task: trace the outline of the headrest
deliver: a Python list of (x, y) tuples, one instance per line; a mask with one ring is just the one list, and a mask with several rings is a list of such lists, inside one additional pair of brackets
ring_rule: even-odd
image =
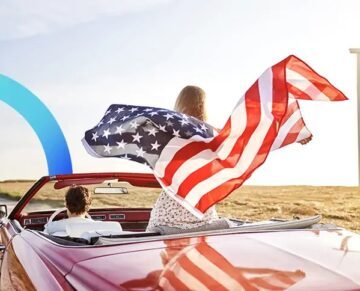
[(103, 222), (105, 221), (92, 221), (94, 222), (74, 223), (70, 223), (66, 225), (66, 233), (71, 237), (81, 237), (81, 236), (84, 232), (95, 231), (122, 231), (122, 227), (121, 227), (120, 223), (113, 221), (114, 222), (109, 221)]

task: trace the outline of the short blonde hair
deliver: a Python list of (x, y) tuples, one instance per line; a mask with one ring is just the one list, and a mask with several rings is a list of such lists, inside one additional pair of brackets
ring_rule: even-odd
[(187, 86), (182, 89), (177, 98), (174, 109), (176, 111), (190, 115), (202, 121), (207, 121), (206, 104), (206, 95), (204, 90), (199, 87), (195, 86)]

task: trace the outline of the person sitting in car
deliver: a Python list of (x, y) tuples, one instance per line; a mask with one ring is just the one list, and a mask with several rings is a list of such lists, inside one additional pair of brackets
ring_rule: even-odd
[(49, 221), (45, 226), (44, 232), (47, 234), (61, 236), (66, 236), (66, 226), (72, 223), (88, 223), (95, 222), (91, 219), (86, 217), (88, 211), (91, 205), (92, 200), (91, 195), (88, 189), (82, 186), (73, 186), (68, 189), (65, 195), (65, 204), (68, 218), (56, 221)]

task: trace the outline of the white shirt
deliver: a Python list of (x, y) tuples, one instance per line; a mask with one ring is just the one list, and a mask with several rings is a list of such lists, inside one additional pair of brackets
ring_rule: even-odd
[(91, 223), (95, 221), (93, 220), (88, 218), (76, 217), (70, 217), (70, 218), (49, 222), (45, 225), (44, 231), (46, 234), (58, 236), (66, 236), (68, 235), (66, 231), (66, 226), (72, 223)]

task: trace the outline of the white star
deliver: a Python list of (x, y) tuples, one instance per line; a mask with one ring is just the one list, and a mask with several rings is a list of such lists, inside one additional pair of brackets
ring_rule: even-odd
[(109, 143), (106, 145), (104, 145), (104, 152), (108, 152), (106, 153), (110, 154), (112, 149), (109, 145)]
[(188, 136), (192, 136), (192, 132), (190, 132), (189, 130), (184, 133)]
[(111, 109), (110, 109), (106, 111), (105, 116), (109, 114), (110, 112), (111, 114)]
[(151, 116), (152, 118), (154, 115), (158, 115), (158, 112), (154, 111), (149, 113)]
[(110, 118), (110, 119), (107, 123), (111, 124), (110, 125), (117, 120), (115, 119), (117, 118)]
[(98, 123), (97, 127), (99, 127), (103, 124), (103, 120), (102, 120)]
[(148, 112), (149, 112), (153, 110), (152, 108), (148, 108), (143, 111)]
[(196, 132), (201, 133), (202, 133), (202, 130), (201, 129), (197, 127), (192, 127), (194, 128)]
[(170, 128), (170, 126), (173, 127), (174, 123), (169, 120), (169, 121), (166, 122), (166, 123)]
[(158, 131), (159, 130), (157, 130), (153, 127), (152, 129), (148, 130), (148, 135), (150, 136), (151, 135), (155, 136)]
[(106, 137), (107, 140), (109, 138), (107, 137), (111, 134), (109, 129), (107, 129), (103, 131), (103, 133), (102, 137)]
[(163, 125), (159, 125), (159, 129), (164, 132), (166, 132), (165, 125), (161, 126)]
[(144, 136), (139, 135), (139, 133), (136, 133), (136, 135), (132, 135), (133, 139), (133, 142), (138, 141), (136, 142), (140, 142), (140, 139)]
[(92, 141), (93, 139), (96, 143), (98, 137), (99, 137), (97, 133), (97, 132), (93, 133), (92, 134)]
[(130, 123), (130, 127), (133, 128), (138, 129), (136, 128), (140, 125), (135, 121), (131, 122)]
[(186, 119), (182, 119), (180, 120), (181, 126), (183, 126), (189, 124), (189, 123)]
[(121, 142), (115, 142), (118, 144), (117, 149), (121, 149), (119, 148), (125, 149), (125, 145), (127, 145), (126, 141), (125, 143), (123, 139), (122, 138)]
[(130, 117), (128, 116), (124, 116), (124, 117), (120, 119), (123, 121), (124, 121)]
[(145, 113), (139, 113), (134, 117), (138, 117), (143, 115)]
[(166, 117), (166, 120), (172, 119), (173, 117), (173, 115), (172, 115), (168, 113), (165, 115), (163, 116)]
[(188, 120), (189, 117), (185, 114), (183, 112), (182, 115), (183, 119)]
[(156, 140), (155, 143), (151, 143), (152, 148), (150, 149), (153, 150), (158, 150), (158, 149), (161, 144), (158, 144), (158, 142)]
[(179, 130), (177, 130), (173, 129), (173, 136), (178, 137), (180, 137)]
[(202, 130), (205, 131), (208, 129), (205, 124), (202, 124), (201, 127)]
[(139, 150), (136, 150), (137, 156), (138, 157), (144, 157), (144, 154), (147, 152), (143, 151), (142, 147), (141, 146)]
[(121, 124), (120, 126), (116, 126), (116, 129), (115, 134), (119, 133), (117, 134), (121, 135), (123, 135), (121, 134), (125, 131), (124, 127), (123, 129)]
[(134, 107), (131, 109), (130, 110), (132, 113), (138, 110), (138, 108)]
[(117, 112), (117, 114), (118, 114), (123, 111), (124, 111), (124, 108), (123, 107), (119, 107), (115, 112)]
[(121, 159), (130, 160), (132, 159), (126, 155), (128, 154), (126, 154), (122, 157), (121, 158)]

